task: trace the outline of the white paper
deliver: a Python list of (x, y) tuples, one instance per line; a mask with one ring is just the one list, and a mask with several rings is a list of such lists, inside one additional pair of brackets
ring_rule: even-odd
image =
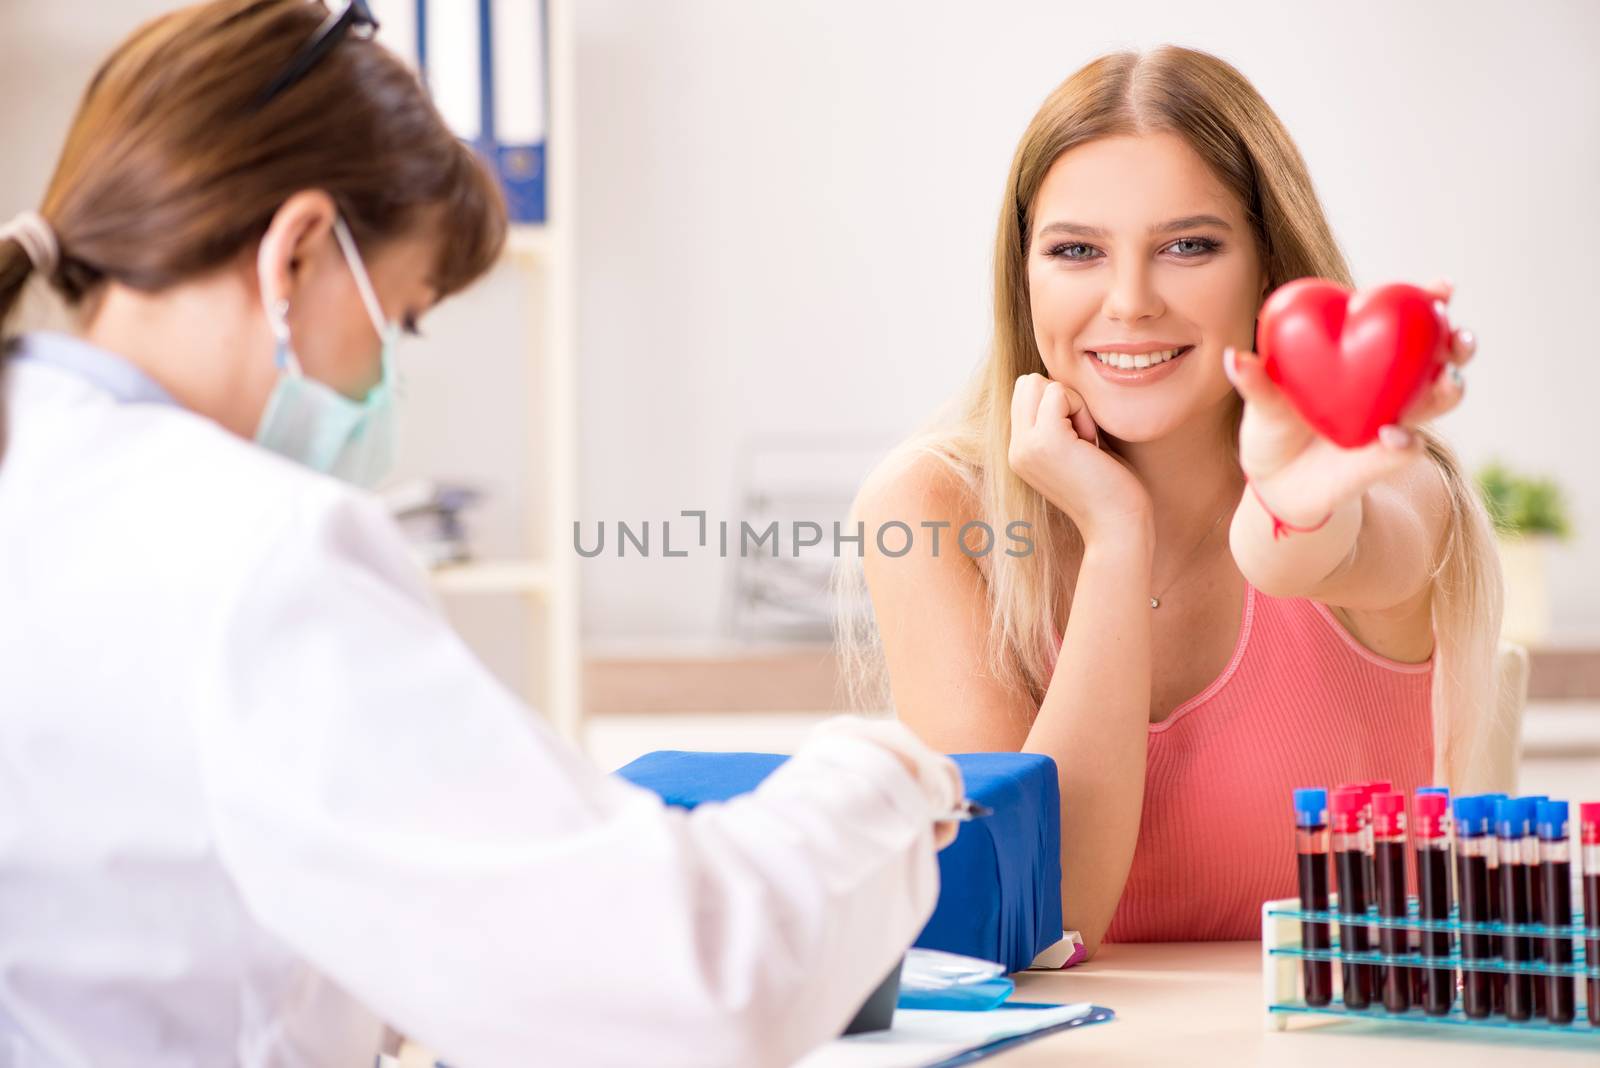
[(546, 140), (545, 50), (542, 0), (491, 0), (491, 19), (495, 140), (501, 145), (529, 145), (542, 143)]
[(423, 17), (426, 41), (427, 82), (435, 104), (451, 129), (464, 140), (477, 141), (482, 132), (480, 41), (481, 28), (477, 3), (472, 0), (430, 0), (425, 6)]
[(796, 1068), (912, 1068), (932, 1064), (1000, 1039), (1040, 1030), (1086, 1015), (1093, 1006), (1086, 1002), (1046, 1009), (1010, 1009), (1002, 1007), (986, 1011), (918, 1010), (896, 1009), (891, 1030), (840, 1038), (817, 1049), (797, 1063)]

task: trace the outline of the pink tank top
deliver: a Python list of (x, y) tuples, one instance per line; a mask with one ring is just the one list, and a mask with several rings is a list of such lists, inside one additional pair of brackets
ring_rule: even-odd
[(1270, 597), (1247, 583), (1238, 637), (1229, 664), (1210, 685), (1149, 728), (1147, 769), (1141, 825), (1130, 872), (1105, 940), (1123, 942), (1260, 938), (1262, 901), (1297, 895), (1291, 799), (1293, 788), (1384, 778), (1409, 795), (1432, 776), (1431, 692), (1433, 659), (1415, 665), (1391, 660), (1364, 648), (1320, 602)]

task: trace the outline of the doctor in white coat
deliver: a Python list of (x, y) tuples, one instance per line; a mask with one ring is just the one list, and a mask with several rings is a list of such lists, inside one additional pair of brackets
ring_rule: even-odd
[(372, 497), (346, 483), (380, 476), (391, 440), (393, 333), (490, 268), (504, 239), (504, 212), (492, 181), (440, 121), (412, 74), (363, 34), (362, 4), (336, 16), (304, 0), (220, 0), (161, 17), (108, 58), (85, 95), (42, 206), (0, 229), (0, 327), (30, 276), (47, 281), (78, 310), (73, 334), (28, 334), (5, 341), (0, 468), (0, 1065), (371, 1065), (386, 1021), (458, 1065), (778, 1065), (837, 1033), (930, 916), (936, 893), (935, 852), (962, 791), (958, 771), (895, 724), (834, 721), (751, 796), (686, 814), (584, 763), (478, 664), (441, 617), (395, 526)]

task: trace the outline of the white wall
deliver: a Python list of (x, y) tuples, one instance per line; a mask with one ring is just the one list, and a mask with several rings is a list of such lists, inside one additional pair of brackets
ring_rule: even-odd
[[(1463, 407), (1441, 423), (1472, 467), (1493, 455), (1559, 477), (1572, 496), (1581, 539), (1554, 560), (1553, 596), (1558, 625), (1600, 630), (1600, 493), (1592, 406), (1600, 395), (1600, 355), (1586, 336), (1600, 279), (1600, 6), (1591, 2), (1343, 4), (1336, 10), (1278, 3), (844, 2), (790, 4), (695, 0), (666, 4), (600, 0), (583, 4), (580, 32), (583, 516), (669, 518), (688, 506), (730, 516), (735, 451), (755, 432), (901, 434), (948, 392), (981, 355), (988, 329), (988, 255), (1002, 184), (1017, 137), (1046, 93), (1089, 58), (1112, 48), (1174, 42), (1218, 52), (1250, 77), (1296, 137), (1360, 282), (1450, 276), (1457, 284), (1454, 315), (1482, 338)], [(713, 557), (585, 564), (586, 627), (594, 636), (695, 634), (711, 629), (725, 562)]]
[[(974, 3), (847, 0), (794, 4), (740, 0), (578, 0), (582, 515), (586, 521), (665, 520), (690, 507), (737, 523), (733, 485), (737, 451), (756, 434), (893, 441), (945, 396), (981, 356), (987, 332), (989, 244), (1005, 172), (1015, 141), (1043, 96), (1084, 61), (1110, 48), (1174, 42), (1217, 51), (1252, 79), (1296, 136), (1360, 281), (1453, 277), (1456, 315), (1482, 338), (1465, 405), (1442, 424), (1472, 467), (1492, 456), (1559, 477), (1572, 497), (1581, 538), (1554, 559), (1554, 612), (1565, 630), (1600, 631), (1600, 493), (1592, 403), (1600, 394), (1600, 355), (1585, 334), (1600, 281), (1600, 5), (1588, 2), (1348, 3), (1335, 16), (1301, 4), (1172, 2), (1095, 5), (1026, 0)], [(1, 214), (37, 203), (70, 112), (95, 60), (144, 17), (169, 5), (159, 0), (0, 0)], [(584, 562), (585, 633), (592, 639), (705, 637), (715, 633), (729, 562), (706, 555)], [(459, 397), (414, 390), (414, 443), (449, 448), (450, 474), (471, 467), (513, 496), (524, 486), (512, 405), (475, 418)], [(444, 311), (451, 353), (423, 352), (418, 380), (434, 385), (504, 364), (515, 297), (503, 278)], [(512, 544), (514, 498), (486, 518), (490, 545)]]

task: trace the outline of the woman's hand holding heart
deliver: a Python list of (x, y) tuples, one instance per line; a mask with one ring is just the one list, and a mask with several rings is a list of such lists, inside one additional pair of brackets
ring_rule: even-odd
[[(1414, 428), (1455, 408), (1463, 398), (1464, 384), (1459, 369), (1472, 358), (1477, 342), (1468, 330), (1450, 330), (1446, 341), (1445, 373), (1415, 386), (1415, 395), (1395, 422), (1381, 426), (1374, 441), (1351, 448), (1341, 447), (1311, 424), (1299, 407), (1311, 407), (1316, 397), (1298, 407), (1285, 386), (1273, 380), (1260, 354), (1230, 348), (1224, 352), (1224, 369), (1245, 402), (1239, 442), (1241, 467), (1263, 506), (1288, 528), (1312, 529), (1346, 503), (1360, 496), (1366, 489), (1415, 461), (1424, 447)], [(1441, 281), (1424, 288), (1442, 307), (1451, 297), (1450, 284)], [(1312, 392), (1306, 381), (1284, 377), (1289, 391)], [(1385, 368), (1386, 386), (1394, 376)], [(1327, 424), (1330, 418), (1318, 412), (1319, 420)], [(1361, 403), (1359, 396), (1345, 403)]]

